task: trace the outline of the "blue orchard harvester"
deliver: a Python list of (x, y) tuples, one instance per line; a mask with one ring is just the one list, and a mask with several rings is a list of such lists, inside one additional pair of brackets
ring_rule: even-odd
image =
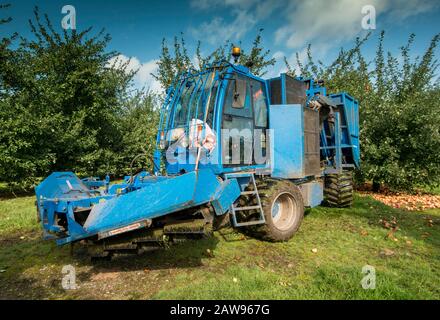
[[(188, 72), (177, 75), (169, 88), (161, 110), (156, 147), (152, 160), (154, 164), (153, 172), (142, 171), (126, 177), (123, 183), (110, 184), (108, 178), (101, 180), (94, 178), (81, 180), (71, 172), (54, 172), (36, 187), (37, 209), (46, 239), (55, 239), (59, 245), (83, 240), (101, 247), (107, 256), (119, 251), (135, 250), (166, 240), (179, 240), (185, 237), (204, 234), (228, 224), (248, 229), (261, 238), (273, 241), (284, 241), (290, 239), (298, 229), (303, 218), (304, 208), (321, 205), (325, 197), (327, 204), (343, 207), (350, 206), (352, 201), (352, 170), (360, 165), (358, 102), (346, 93), (328, 94), (322, 82), (301, 78), (295, 78), (283, 73), (278, 77), (265, 80), (253, 75), (247, 67), (223, 61), (209, 65), (198, 72)], [(238, 57), (239, 49), (234, 48), (234, 56)]]

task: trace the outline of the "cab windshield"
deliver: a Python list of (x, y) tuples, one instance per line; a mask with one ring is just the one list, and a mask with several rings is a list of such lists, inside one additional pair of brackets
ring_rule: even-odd
[(217, 93), (218, 81), (216, 80), (213, 72), (209, 72), (197, 76), (186, 79), (182, 84), (181, 88), (176, 92), (176, 96), (171, 107), (170, 118), (167, 125), (167, 130), (178, 128), (188, 128), (191, 121), (194, 120), (199, 120), (205, 122), (211, 127), (213, 123), (213, 111)]

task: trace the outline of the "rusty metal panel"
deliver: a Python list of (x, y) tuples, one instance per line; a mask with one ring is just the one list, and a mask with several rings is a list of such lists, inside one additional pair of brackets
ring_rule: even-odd
[(286, 73), (285, 81), (286, 99), (287, 104), (300, 104), (304, 106), (306, 101), (306, 85), (303, 81), (297, 80), (290, 76), (289, 77)]
[(305, 106), (304, 111), (304, 147), (305, 169), (305, 176), (316, 175), (320, 175), (320, 161), (319, 128), (319, 113)]
[(273, 105), (277, 105), (282, 103), (282, 98), (281, 83), (281, 79), (279, 78), (275, 79), (270, 80), (270, 103)]

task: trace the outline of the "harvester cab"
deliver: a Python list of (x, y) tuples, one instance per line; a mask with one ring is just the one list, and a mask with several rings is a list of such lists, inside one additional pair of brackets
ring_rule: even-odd
[[(244, 66), (222, 61), (208, 65), (200, 71), (179, 73), (168, 88), (160, 114), (155, 152), (153, 156), (154, 170), (150, 173), (144, 171), (127, 177), (123, 183), (113, 184), (95, 179), (80, 179), (70, 172), (56, 172), (44, 180), (36, 189), (38, 211), (46, 238), (51, 238), (62, 244), (83, 240), (103, 246), (105, 252), (133, 250), (169, 239), (177, 240), (191, 236), (205, 234), (230, 223), (233, 227), (248, 227), (259, 237), (274, 241), (289, 240), (299, 227), (303, 218), (304, 208), (320, 205), (325, 197), (328, 204), (336, 206), (350, 206), (352, 199), (352, 170), (360, 165), (358, 102), (346, 93), (328, 95), (322, 82), (282, 74), (277, 78), (263, 79), (254, 75)], [(234, 49), (234, 58), (240, 50)]]

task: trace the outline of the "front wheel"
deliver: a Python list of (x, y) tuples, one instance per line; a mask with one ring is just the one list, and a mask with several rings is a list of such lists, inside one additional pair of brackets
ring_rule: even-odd
[(273, 180), (274, 181), (269, 181), (267, 185), (259, 190), (261, 202), (266, 222), (266, 223), (258, 228), (258, 232), (264, 239), (272, 241), (287, 241), (295, 234), (302, 222), (304, 214), (304, 206), (301, 192), (298, 187), (289, 181)]

